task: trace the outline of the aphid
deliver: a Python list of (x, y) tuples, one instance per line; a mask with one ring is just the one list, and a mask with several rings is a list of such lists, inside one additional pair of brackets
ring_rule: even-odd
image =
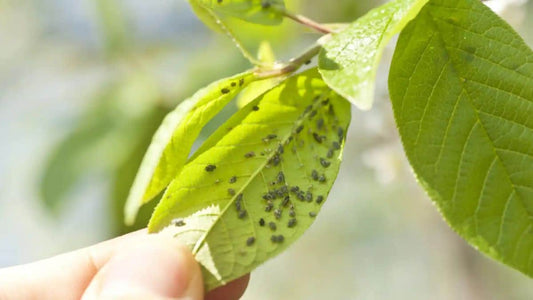
[(311, 176), (313, 180), (317, 181), (319, 177), (319, 175), (317, 171), (316, 170), (312, 170)]
[(277, 176), (277, 182), (279, 183), (283, 183), (285, 181), (285, 177), (283, 172), (281, 171), (280, 171)]
[(236, 200), (237, 201), (242, 201), (243, 197), (243, 194), (241, 193), (237, 195)]
[(324, 198), (322, 195), (318, 195), (320, 196), (317, 196), (316, 201), (317, 204), (319, 204), (323, 202)]
[(318, 181), (322, 183), (326, 182), (326, 177), (324, 175), (320, 175), (318, 179)]
[(321, 118), (319, 118), (316, 123), (316, 125), (319, 130), (323, 128), (324, 124), (324, 120)]
[(332, 163), (323, 158), (320, 158), (320, 164), (325, 168), (329, 167), (331, 164)]
[[(242, 77), (239, 81), (239, 86), (242, 86), (244, 84), (244, 80)], [(219, 0), (221, 1), (223, 0)]]
[(302, 125), (298, 126), (296, 129), (296, 133), (299, 134), (304, 128), (304, 126)]
[(205, 169), (207, 172), (211, 172), (215, 170), (216, 168), (216, 166), (211, 164), (210, 164), (206, 166)]
[(341, 141), (344, 136), (344, 131), (340, 126), (337, 131), (338, 136)]
[(311, 111), (312, 107), (311, 105), (310, 105), (306, 107), (304, 111), (305, 114)]
[(335, 150), (339, 150), (340, 148), (340, 144), (338, 142), (334, 141), (332, 144), (332, 145)]
[(271, 241), (274, 243), (280, 243), (284, 241), (284, 236), (282, 235), (272, 235), (271, 237)]
[(265, 207), (265, 212), (270, 212), (273, 208), (273, 204), (270, 200)]
[(230, 91), (231, 90), (227, 88), (223, 88), (222, 90), (221, 88), (221, 93), (224, 94), (228, 94)]
[(249, 152), (244, 155), (246, 159), (247, 158), (250, 158), (255, 157), (255, 152), (251, 151)]
[(316, 142), (321, 143), (323, 142), (322, 138), (318, 133), (314, 132), (313, 133), (313, 138), (314, 138)]
[(283, 154), (284, 152), (283, 144), (282, 146), (281, 143), (278, 147), (278, 151), (276, 151), (280, 154)]
[(327, 153), (327, 158), (332, 158), (334, 154), (334, 153), (333, 149), (329, 149)]
[(290, 189), (291, 192), (293, 193), (297, 193), (299, 191), (299, 187), (297, 186), (292, 186)]
[(237, 211), (241, 211), (242, 209), (242, 202), (240, 201), (236, 201), (235, 203)]
[(295, 212), (293, 207), (291, 207), (289, 211), (289, 216), (291, 217), (295, 217)]
[(275, 134), (270, 134), (266, 136), (266, 139), (271, 140), (277, 138), (277, 135)]
[(236, 182), (237, 181), (237, 177), (236, 176), (232, 176), (229, 180), (229, 184), (230, 182), (231, 184)]
[(282, 215), (282, 213), (281, 209), (277, 209), (274, 211), (274, 215), (276, 219), (280, 219)]
[(287, 206), (287, 205), (289, 202), (290, 198), (289, 196), (285, 196), (285, 198), (283, 200), (281, 205), (283, 206)]
[(170, 223), (173, 225), (179, 227), (185, 226), (186, 224), (182, 218), (177, 218), (179, 219), (175, 219)]
[(262, 218), (260, 218), (259, 223), (259, 224), (262, 228), (265, 224), (265, 220)]
[(280, 159), (279, 154), (278, 156), (277, 154), (273, 156), (271, 160), (272, 164), (275, 166), (279, 165), (280, 161)]
[(310, 119), (311, 119), (316, 116), (317, 112), (318, 111), (314, 110), (310, 113), (309, 118)]
[(297, 220), (294, 218), (293, 218), (289, 220), (288, 223), (288, 227), (291, 228), (295, 226), (296, 226)]
[(303, 191), (299, 191), (297, 194), (297, 198), (302, 201), (306, 200), (305, 199), (304, 193)]
[(240, 211), (239, 212), (239, 216), (238, 214), (239, 219), (243, 219), (247, 216), (247, 212), (246, 210), (242, 210)]
[(279, 189), (275, 190), (276, 199), (277, 198), (282, 198), (284, 195), (283, 191), (280, 189)]
[(273, 199), (270, 193), (267, 193), (265, 194), (261, 197), (265, 200), (271, 200)]
[(309, 216), (313, 218), (317, 216), (316, 212), (309, 212)]
[(326, 99), (322, 101), (322, 105), (324, 105), (324, 106), (328, 104), (329, 104), (329, 98)]
[(258, 111), (259, 109), (259, 107), (257, 106), (253, 106), (252, 109), (254, 111)]
[(273, 231), (275, 231), (277, 228), (276, 224), (273, 222), (269, 222), (269, 224), (268, 224), (270, 229)]
[(270, 8), (271, 5), (270, 0), (262, 0), (261, 3), (261, 7), (264, 9)]
[(234, 87), (236, 86), (236, 83), (235, 82), (231, 82), (231, 86)]
[(247, 247), (248, 246), (252, 246), (253, 245), (255, 241), (255, 237), (249, 237), (246, 242)]
[(307, 202), (312, 202), (313, 198), (313, 196), (311, 192), (309, 191), (307, 191), (305, 198)]
[(309, 60), (305, 62), (305, 65), (309, 65), (312, 61), (313, 60)]
[(234, 196), (236, 193), (234, 189), (230, 188), (228, 189), (228, 193), (230, 196)]
[(223, 0), (217, 0), (217, 4), (218, 2), (219, 4), (223, 2)]
[(288, 187), (285, 185), (281, 187), (280, 190), (283, 194), (283, 195), (288, 194)]

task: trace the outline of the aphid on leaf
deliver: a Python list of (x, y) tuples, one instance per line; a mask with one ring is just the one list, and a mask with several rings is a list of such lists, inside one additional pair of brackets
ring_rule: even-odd
[(332, 163), (323, 158), (320, 158), (320, 164), (325, 168), (329, 167), (331, 164)]
[(311, 111), (312, 107), (311, 105), (310, 105), (306, 107), (304, 111), (304, 115), (305, 114)]
[(265, 224), (265, 220), (262, 218), (260, 218), (259, 223), (259, 224), (262, 228)]
[(311, 119), (315, 117), (317, 113), (317, 112), (318, 111), (314, 110), (310, 113), (309, 118), (310, 119)]
[(321, 143), (323, 142), (322, 138), (318, 133), (314, 132), (313, 132), (313, 137), (317, 143)]
[(255, 241), (255, 237), (249, 237), (246, 242), (247, 247), (248, 246), (252, 246), (253, 245)]
[(279, 165), (280, 161), (281, 161), (279, 155), (277, 154), (273, 156), (270, 161), (271, 162), (273, 166), (275, 166)]
[(319, 177), (319, 175), (317, 171), (316, 170), (312, 170), (311, 176), (313, 180), (317, 181)]
[(322, 183), (326, 182), (326, 177), (324, 175), (320, 175), (318, 179), (318, 181)]
[(281, 205), (285, 207), (286, 206), (288, 205), (290, 198), (289, 196), (285, 196), (283, 200)]
[(271, 237), (271, 241), (274, 243), (282, 243), (284, 240), (284, 236), (282, 235), (272, 235)]
[(237, 85), (235, 82), (231, 82), (231, 86), (234, 87)]
[(235, 203), (237, 211), (241, 211), (242, 209), (242, 201), (238, 200), (235, 202)]
[(299, 191), (297, 194), (297, 198), (302, 201), (306, 200), (305, 199), (305, 195), (303, 191)]
[(247, 211), (245, 210), (241, 210), (240, 212), (239, 210), (239, 215), (237, 216), (241, 219), (244, 219), (247, 215)]
[(276, 224), (273, 222), (269, 222), (269, 224), (268, 224), (270, 229), (273, 231), (275, 231), (277, 228)]
[(266, 136), (266, 139), (270, 140), (278, 138), (277, 137), (277, 135), (275, 134), (270, 134)]
[(246, 159), (247, 158), (250, 158), (255, 157), (255, 152), (251, 151), (249, 152), (244, 155)]
[(290, 189), (291, 192), (294, 193), (299, 193), (297, 192), (301, 189), (297, 186), (292, 186)]
[(298, 126), (296, 129), (296, 133), (299, 134), (304, 128), (304, 126), (302, 125)]
[(344, 131), (340, 126), (337, 131), (337, 134), (340, 140), (342, 140), (344, 136)]
[(288, 227), (291, 228), (296, 226), (297, 220), (294, 218), (293, 218), (289, 220), (288, 223)]
[(186, 225), (185, 221), (181, 218), (176, 219), (172, 220), (171, 224), (178, 227), (181, 227)]
[(316, 123), (317, 129), (321, 130), (323, 128), (324, 124), (324, 120), (321, 118), (319, 118)]
[(221, 88), (221, 93), (224, 94), (228, 94), (230, 91), (231, 90), (227, 88), (223, 88), (222, 90)]
[(237, 181), (237, 177), (236, 176), (232, 176), (229, 180), (230, 185), (231, 184), (236, 182)]
[(274, 215), (276, 219), (280, 219), (282, 215), (282, 213), (281, 209), (277, 209), (274, 211)]
[(281, 187), (280, 190), (283, 194), (283, 195), (288, 194), (288, 187), (285, 185)]
[(253, 106), (252, 109), (254, 111), (258, 111), (259, 109), (259, 107), (257, 106)]
[(234, 189), (230, 188), (228, 189), (228, 193), (230, 196), (234, 196), (236, 193)]
[(328, 157), (326, 158), (332, 158), (334, 155), (334, 151), (333, 149), (329, 149), (326, 156)]
[(284, 152), (283, 144), (282, 146), (281, 143), (278, 147), (278, 151), (276, 151), (280, 154), (283, 154)]
[(211, 172), (215, 170), (216, 168), (216, 166), (211, 164), (210, 164), (206, 166), (205, 169), (207, 172)]
[(307, 202), (312, 202), (313, 198), (312, 192), (308, 191), (307, 192), (305, 198)]
[(339, 150), (340, 148), (340, 144), (338, 142), (334, 141), (332, 144), (332, 145), (335, 150)]
[[(242, 77), (239, 81), (239, 86), (242, 86), (244, 84), (244, 80)], [(221, 1), (223, 0), (219, 0)]]
[(291, 217), (295, 217), (295, 212), (293, 207), (292, 206), (289, 210), (289, 216)]
[(265, 207), (265, 212), (270, 212), (273, 208), (274, 205), (273, 204), (270, 200)]
[(261, 2), (261, 6), (263, 9), (267, 9), (271, 7), (271, 3), (270, 0), (262, 0)]
[(317, 204), (319, 204), (323, 202), (324, 198), (322, 195), (318, 195), (320, 196), (317, 196), (316, 201)]
[(317, 216), (316, 212), (309, 212), (309, 216), (313, 218)]
[(276, 198), (283, 198), (284, 194), (282, 190), (280, 189), (278, 189), (274, 191), (276, 196)]
[(280, 171), (277, 176), (277, 182), (279, 183), (283, 183), (285, 181), (285, 177), (283, 172), (281, 171)]

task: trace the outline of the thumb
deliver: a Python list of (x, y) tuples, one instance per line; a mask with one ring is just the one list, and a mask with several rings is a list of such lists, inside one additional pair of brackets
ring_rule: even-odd
[(199, 300), (203, 299), (203, 286), (200, 268), (189, 249), (169, 237), (150, 235), (142, 238), (139, 242), (125, 248), (117, 249), (115, 253), (93, 278), (82, 298), (83, 300), (102, 299), (148, 299), (152, 300), (167, 299), (176, 299)]

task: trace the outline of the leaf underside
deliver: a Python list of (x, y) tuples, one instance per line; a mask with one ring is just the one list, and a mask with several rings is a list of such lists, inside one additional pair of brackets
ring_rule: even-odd
[(363, 110), (371, 109), (373, 101), (376, 71), (384, 48), (392, 37), (403, 29), (408, 22), (416, 16), (427, 0), (395, 0), (374, 9), (338, 33), (333, 34), (332, 38), (324, 44), (319, 56), (319, 70), (323, 77), (325, 82), (338, 93), (350, 101), (357, 107)]
[(350, 104), (328, 88), (314, 69), (290, 78), (241, 109), (212, 135), (189, 161), (180, 174), (170, 185), (156, 209), (148, 227), (149, 231), (172, 234), (192, 249), (203, 270), (206, 289), (210, 290), (249, 272), (263, 262), (284, 250), (310, 226), (323, 204), (336, 177), (341, 159), (345, 134), (350, 118)]
[(533, 269), (533, 117), (533, 53), (514, 30), (480, 2), (472, 0), (434, 0), (429, 3), (401, 34), (390, 72), (389, 85), (395, 116), (407, 156), (420, 182), (426, 189), (452, 228), (476, 248), (488, 255), (532, 277)]
[(217, 81), (198, 91), (190, 98), (179, 104), (175, 110), (168, 114), (155, 134), (147, 151), (129, 194), (125, 208), (125, 218), (127, 224), (132, 224), (139, 208), (158, 194), (178, 175), (186, 161), (194, 142), (202, 129), (218, 112), (255, 78), (254, 73), (250, 71)]

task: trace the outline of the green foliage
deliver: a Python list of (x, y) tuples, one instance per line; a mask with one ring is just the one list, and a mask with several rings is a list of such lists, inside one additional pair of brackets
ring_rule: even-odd
[(190, 152), (192, 146), (203, 127), (232, 99), (255, 78), (252, 72), (246, 72), (241, 74), (215, 82), (197, 92), (190, 98), (182, 102), (175, 110), (168, 114), (154, 136), (151, 144), (146, 153), (127, 200), (125, 211), (126, 223), (132, 224), (139, 208), (158, 194), (168, 185), (173, 178), (179, 174)]
[(419, 181), (426, 189), (452, 228), (479, 250), (531, 276), (533, 272), (531, 256), (533, 249), (533, 118), (533, 53), (513, 29), (480, 2), (472, 0), (433, 0), (423, 9), (415, 20), (402, 32), (392, 64), (389, 81), (394, 112), (406, 153)]
[(415, 17), (427, 0), (395, 0), (374, 9), (338, 33), (334, 34), (325, 41), (319, 57), (319, 69), (326, 83), (337, 92), (353, 103), (357, 107), (364, 110), (370, 109), (373, 103), (375, 75), (383, 49), (392, 37), (404, 28), (407, 23)]
[(215, 132), (189, 161), (178, 176), (173, 180), (156, 209), (148, 227), (150, 232), (163, 231), (173, 235), (191, 247), (198, 261), (202, 264), (206, 286), (208, 290), (244, 275), (266, 260), (282, 251), (303, 233), (316, 217), (336, 177), (341, 159), (344, 137), (350, 118), (350, 108), (348, 103), (328, 88), (314, 69), (290, 78), (244, 107)]
[[(283, 18), (279, 10), (284, 8), (284, 0), (189, 0), (190, 4), (196, 7), (201, 7), (206, 11), (219, 15), (234, 17), (244, 20), (248, 22), (266, 25), (277, 25), (282, 22)], [(205, 15), (203, 13), (198, 16), (202, 21), (206, 21)], [(212, 22), (208, 18), (206, 22)]]

